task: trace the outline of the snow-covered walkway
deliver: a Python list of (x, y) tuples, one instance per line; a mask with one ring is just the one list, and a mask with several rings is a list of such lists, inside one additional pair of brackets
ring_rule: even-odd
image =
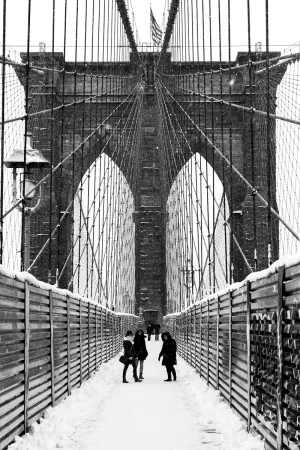
[(235, 450), (263, 450), (263, 442), (256, 438), (247, 434), (244, 425), (220, 397), (219, 393), (207, 387), (194, 370), (178, 357), (177, 373), (179, 381), (167, 383), (163, 381), (166, 377), (165, 369), (157, 359), (162, 344), (161, 340), (147, 342), (149, 355), (145, 363), (144, 375), (145, 379), (142, 383), (135, 383), (132, 377), (132, 370), (129, 366), (127, 377), (129, 384), (122, 384), (122, 374), (123, 365), (118, 362), (119, 356), (101, 366), (95, 375), (54, 409), (49, 408), (40, 424), (34, 424), (32, 431), (23, 438), (17, 438), (17, 442), (9, 447), (10, 450), (48, 450), (56, 448), (78, 450), (131, 450), (136, 448), (146, 450), (160, 449), (167, 450)]

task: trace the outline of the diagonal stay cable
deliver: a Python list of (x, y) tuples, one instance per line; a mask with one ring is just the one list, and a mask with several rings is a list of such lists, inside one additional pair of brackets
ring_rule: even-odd
[[(139, 85), (136, 85), (135, 87), (126, 98), (94, 129), (92, 133), (91, 133), (67, 156), (56, 166), (52, 170), (52, 175), (68, 160), (76, 153), (81, 149), (81, 147), (91, 139), (107, 121), (111, 117), (115, 114), (115, 113), (123, 104), (127, 102), (130, 97), (133, 96), (134, 92), (138, 89)], [(12, 207), (3, 214), (3, 219), (20, 204), (25, 200), (22, 196)], [(29, 195), (50, 177), (50, 173), (49, 173), (34, 186), (30, 191), (26, 194)], [(104, 146), (106, 147), (108, 142), (112, 139), (112, 134)]]
[(271, 113), (265, 111), (259, 110), (253, 107), (248, 107), (241, 105), (239, 105), (233, 102), (229, 102), (225, 100), (216, 98), (200, 92), (187, 89), (179, 85), (176, 85), (169, 80), (168, 83), (186, 92), (190, 95), (194, 96), (198, 95), (202, 98), (206, 99), (213, 103), (217, 103), (228, 106), (255, 114), (261, 115), (265, 117), (268, 117), (279, 120), (284, 121), (298, 125), (300, 125), (300, 120), (291, 119)]
[[(102, 290), (106, 299), (107, 300), (104, 288), (101, 281), (100, 272), (97, 261), (94, 251), (94, 248), (91, 239), (90, 234), (85, 216), (80, 196), (77, 191), (76, 195), (78, 199), (80, 208), (84, 223), (84, 225), (86, 229), (87, 235), (90, 245), (92, 251), (92, 255), (98, 274)], [(99, 291), (99, 286), (97, 282), (97, 287)]]
[(126, 85), (122, 85), (121, 87), (113, 89), (109, 91), (103, 92), (103, 93), (90, 96), (81, 100), (72, 102), (67, 104), (63, 103), (62, 105), (52, 108), (39, 111), (33, 113), (29, 113), (1, 122), (0, 121), (0, 126), (9, 123), (34, 117), (42, 115), (49, 113), (53, 111), (64, 110), (67, 108), (77, 105), (83, 104), (87, 102), (91, 102), (93, 100), (106, 96), (122, 89), (125, 87), (130, 85), (140, 78), (141, 77), (136, 77), (136, 78)]
[[(54, 237), (58, 229), (58, 228), (66, 216), (66, 215), (74, 202), (74, 199), (72, 199), (58, 223), (53, 231), (50, 236), (45, 243), (28, 269), (28, 271), (30, 271), (41, 255), (49, 244), (50, 240)], [(103, 148), (102, 149), (102, 153), (112, 138), (113, 136), (113, 132), (110, 137), (106, 142)], [(64, 161), (70, 157), (75, 151), (76, 149), (64, 160)], [(107, 120), (106, 118), (105, 121), (100, 124), (100, 127)], [(48, 174), (48, 176), (44, 177), (44, 179), (49, 178), (47, 177), (51, 175)], [(77, 149), (81, 147), (81, 143)], [(57, 168), (61, 165), (59, 164), (60, 165), (56, 166)], [(19, 202), (22, 201), (20, 198)], [(99, 127), (96, 128), (99, 129)]]
[[(211, 140), (199, 127), (176, 99), (172, 95), (165, 85), (163, 85), (173, 102), (177, 104), (181, 110), (182, 110), (189, 120), (202, 136), (217, 154), (224, 160), (228, 167), (232, 167), (232, 171), (236, 173), (241, 180), (252, 190), (253, 195), (256, 195), (265, 206), (268, 206), (268, 202), (265, 199), (240, 172), (225, 156), (222, 152)], [(271, 207), (270, 209), (272, 213), (290, 232), (299, 242), (300, 238), (298, 235), (275, 210)]]

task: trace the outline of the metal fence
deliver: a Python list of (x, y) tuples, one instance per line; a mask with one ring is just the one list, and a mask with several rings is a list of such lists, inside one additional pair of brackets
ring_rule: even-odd
[(135, 328), (139, 318), (135, 316), (115, 313), (95, 304), (71, 295), (64, 295), (30, 285), (28, 281), (23, 282), (0, 275), (0, 400), (0, 449), (6, 448), (13, 440), (15, 435), (23, 434), (33, 422), (40, 418), (48, 407), (56, 405), (92, 375), (102, 363), (107, 361), (120, 351), (124, 334), (127, 328)]
[(177, 340), (180, 355), (198, 371), (207, 384), (218, 390), (231, 407), (246, 422), (249, 431), (252, 427), (264, 437), (266, 449), (300, 449), (300, 278), (300, 264), (287, 268), (280, 266), (276, 273), (252, 282), (247, 281), (243, 286), (202, 301), (181, 313), (165, 316), (165, 324)]

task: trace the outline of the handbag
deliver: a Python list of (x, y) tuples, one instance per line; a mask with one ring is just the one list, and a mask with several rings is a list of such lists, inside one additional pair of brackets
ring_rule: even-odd
[(129, 357), (125, 355), (121, 355), (119, 359), (119, 361), (123, 364), (130, 364), (134, 365), (135, 361), (134, 362), (134, 358), (129, 359)]
[(129, 362), (129, 357), (124, 355), (121, 355), (119, 359), (119, 361), (123, 364), (128, 364)]

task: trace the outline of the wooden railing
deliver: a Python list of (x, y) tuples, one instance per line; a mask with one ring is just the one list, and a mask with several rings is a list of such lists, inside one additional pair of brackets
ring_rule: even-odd
[(202, 301), (179, 314), (168, 315), (164, 319), (164, 323), (177, 340), (180, 355), (198, 371), (207, 384), (220, 391), (222, 396), (247, 424), (248, 430), (253, 427), (265, 438), (265, 449), (300, 449), (300, 264), (287, 268), (279, 266), (276, 273), (255, 281), (247, 281), (241, 286)]
[(135, 316), (115, 313), (104, 308), (97, 304), (88, 302), (75, 296), (62, 294), (30, 285), (27, 281), (23, 282), (0, 275), (0, 443), (0, 449), (4, 449), (16, 436), (24, 433), (33, 422), (40, 418), (49, 406), (54, 406), (71, 393), (72, 389), (78, 387), (93, 374), (102, 362), (106, 362), (120, 351), (126, 329), (136, 328), (139, 319)]

